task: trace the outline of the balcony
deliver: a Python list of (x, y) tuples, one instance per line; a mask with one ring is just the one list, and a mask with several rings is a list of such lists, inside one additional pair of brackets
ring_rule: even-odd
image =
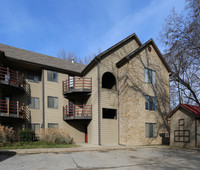
[(63, 119), (66, 120), (91, 120), (92, 118), (92, 105), (70, 105), (72, 106), (67, 106), (63, 107)]
[(23, 75), (24, 74), (19, 74), (18, 71), (12, 70), (8, 68), (10, 67), (0, 67), (0, 84), (13, 87), (20, 89), (24, 91), (29, 92), (29, 87), (30, 89), (29, 85), (25, 79)]
[(30, 120), (30, 112), (24, 104), (20, 105), (18, 101), (4, 100), (0, 100), (0, 117), (5, 117), (18, 118), (28, 120)]
[(76, 77), (68, 76), (68, 79), (64, 81), (63, 82), (63, 94), (65, 95), (76, 94), (74, 93), (79, 94), (86, 94), (91, 93), (92, 87), (92, 78), (78, 77)]

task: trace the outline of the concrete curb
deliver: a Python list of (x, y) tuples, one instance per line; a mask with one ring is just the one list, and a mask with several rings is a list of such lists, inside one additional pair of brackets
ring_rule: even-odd
[(99, 146), (97, 147), (83, 147), (67, 148), (49, 148), (33, 149), (14, 149), (4, 150), (0, 152), (16, 152), (18, 154), (32, 154), (49, 153), (59, 153), (76, 152), (93, 151), (100, 151), (117, 150), (121, 150), (130, 149), (130, 147), (120, 147), (122, 146), (116, 147), (104, 147)]
[(124, 150), (131, 149), (148, 148), (170, 148), (166, 146), (125, 146), (119, 145), (117, 146), (84, 146), (69, 148), (49, 148), (31, 149), (14, 149), (4, 150), (0, 151), (1, 152), (7, 153), (11, 152), (15, 152), (17, 154), (33, 154), (50, 153), (62, 153), (77, 152), (94, 151), (100, 151), (104, 152), (114, 150)]

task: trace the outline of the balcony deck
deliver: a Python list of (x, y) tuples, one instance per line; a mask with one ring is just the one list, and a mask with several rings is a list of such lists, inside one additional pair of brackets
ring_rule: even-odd
[(30, 120), (30, 112), (26, 106), (24, 105), (20, 105), (18, 101), (2, 100), (0, 100), (0, 117), (6, 117), (17, 118), (21, 119)]
[(63, 94), (66, 95), (75, 94), (75, 93), (79, 94), (81, 93), (86, 94), (91, 93), (92, 89), (92, 78), (78, 77), (71, 77), (69, 76), (67, 80), (63, 81)]
[(0, 67), (0, 84), (7, 86), (9, 86), (17, 88), (24, 91), (29, 92), (29, 85), (25, 79), (23, 75), (24, 74), (19, 74), (18, 71), (12, 70), (8, 68), (10, 67)]
[(66, 120), (91, 120), (92, 118), (92, 105), (73, 105), (71, 106), (67, 106), (63, 107), (63, 119)]

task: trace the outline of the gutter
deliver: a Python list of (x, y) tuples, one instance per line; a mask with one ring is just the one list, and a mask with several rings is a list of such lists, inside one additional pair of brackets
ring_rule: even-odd
[(96, 60), (98, 63), (97, 67), (98, 71), (97, 69), (98, 83), (98, 144), (101, 145), (101, 123), (100, 118), (101, 120), (101, 115), (100, 100), (100, 62), (98, 59)]
[(45, 97), (44, 84), (44, 68), (42, 68), (42, 124), (43, 124), (42, 128), (45, 129)]

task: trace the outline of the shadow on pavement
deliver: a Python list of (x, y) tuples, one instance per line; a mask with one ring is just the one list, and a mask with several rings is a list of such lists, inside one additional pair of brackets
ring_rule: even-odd
[(10, 151), (0, 151), (0, 162), (1, 162), (12, 157), (16, 155), (16, 152)]

